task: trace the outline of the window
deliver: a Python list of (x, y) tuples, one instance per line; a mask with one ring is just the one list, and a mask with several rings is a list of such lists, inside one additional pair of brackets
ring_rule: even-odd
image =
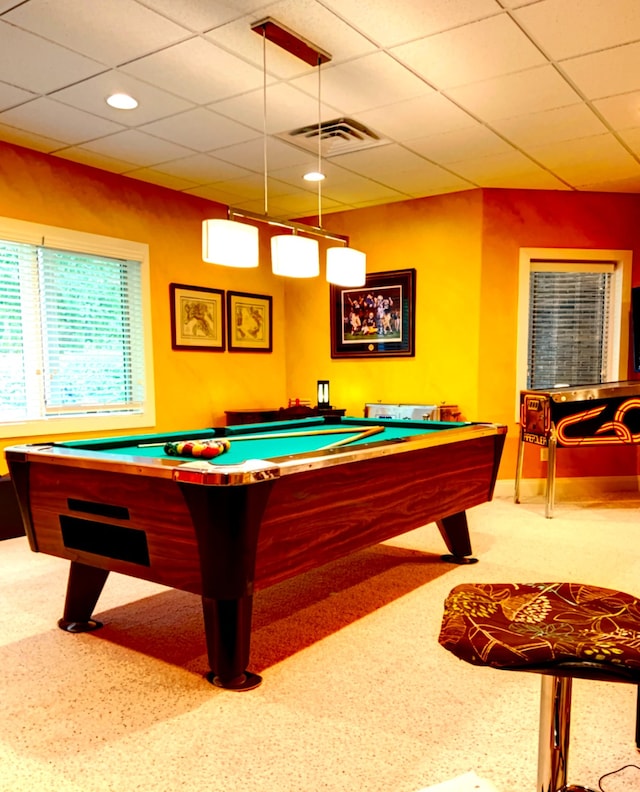
[(520, 258), (518, 357), (518, 390), (546, 388), (562, 385), (597, 383), (627, 379), (631, 266), (631, 251), (551, 249), (522, 249)]
[(5, 437), (152, 426), (155, 420), (153, 390), (148, 275), (148, 251), (146, 245), (21, 222), (0, 219), (0, 406), (0, 434)]

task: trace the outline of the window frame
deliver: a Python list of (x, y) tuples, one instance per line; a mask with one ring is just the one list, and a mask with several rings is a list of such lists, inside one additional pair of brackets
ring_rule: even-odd
[(75, 253), (136, 261), (140, 263), (142, 325), (144, 351), (143, 364), (145, 396), (142, 408), (138, 412), (98, 415), (94, 413), (87, 413), (83, 415), (42, 417), (34, 420), (7, 422), (0, 421), (0, 437), (7, 438), (41, 436), (124, 430), (153, 427), (156, 420), (151, 311), (149, 249), (147, 244), (32, 222), (0, 217), (0, 238), (7, 241), (54, 248)]
[(543, 263), (556, 271), (571, 271), (572, 266), (584, 270), (591, 263), (595, 265), (608, 264), (614, 266), (611, 299), (609, 342), (610, 347), (606, 370), (606, 382), (628, 380), (628, 371), (631, 317), (632, 250), (557, 248), (521, 248), (519, 254), (518, 318), (515, 409), (516, 421), (519, 421), (520, 392), (527, 389), (527, 374), (529, 343), (530, 275), (532, 269)]

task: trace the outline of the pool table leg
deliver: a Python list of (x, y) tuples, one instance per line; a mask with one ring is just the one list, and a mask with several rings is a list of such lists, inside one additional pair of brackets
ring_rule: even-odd
[(443, 539), (450, 553), (442, 556), (442, 560), (458, 564), (469, 564), (476, 563), (478, 559), (471, 556), (472, 551), (469, 534), (466, 512), (463, 511), (441, 519), (437, 521), (437, 525)]
[(58, 621), (58, 626), (65, 631), (76, 633), (92, 631), (102, 627), (102, 623), (91, 618), (91, 617), (110, 571), (72, 561), (70, 567), (64, 611), (63, 618)]
[(252, 597), (248, 596), (231, 600), (218, 600), (203, 596), (202, 600), (208, 657), (212, 671), (207, 674), (207, 679), (216, 686), (237, 691), (254, 689), (262, 683), (262, 677), (246, 670), (249, 660), (252, 608)]
[(240, 691), (255, 688), (261, 683), (261, 677), (246, 670), (249, 658), (254, 577), (258, 537), (263, 514), (274, 482), (267, 480), (245, 486), (200, 486), (182, 482), (181, 487), (192, 517), (199, 550), (202, 586), (201, 591), (207, 649), (211, 672), (207, 674), (207, 680), (220, 687)]

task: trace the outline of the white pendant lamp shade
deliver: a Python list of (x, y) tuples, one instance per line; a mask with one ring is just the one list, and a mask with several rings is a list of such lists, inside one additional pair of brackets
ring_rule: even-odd
[(257, 227), (247, 224), (224, 219), (211, 219), (203, 221), (202, 230), (202, 257), (205, 262), (232, 267), (245, 268), (259, 267), (259, 240)]
[(357, 287), (364, 286), (366, 281), (366, 256), (363, 252), (347, 247), (332, 247), (327, 249), (326, 272), (326, 280), (333, 284), (346, 287)]
[(278, 235), (271, 238), (271, 248), (272, 270), (273, 274), (297, 278), (311, 278), (319, 275), (319, 246), (317, 241), (309, 238), (296, 235)]

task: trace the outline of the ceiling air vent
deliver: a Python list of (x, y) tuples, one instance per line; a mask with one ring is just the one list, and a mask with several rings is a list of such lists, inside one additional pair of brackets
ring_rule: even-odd
[(312, 152), (318, 152), (318, 133), (321, 137), (321, 151), (323, 157), (331, 157), (385, 144), (390, 142), (381, 138), (374, 132), (355, 120), (347, 118), (338, 118), (319, 124), (312, 124), (276, 135), (281, 139)]

